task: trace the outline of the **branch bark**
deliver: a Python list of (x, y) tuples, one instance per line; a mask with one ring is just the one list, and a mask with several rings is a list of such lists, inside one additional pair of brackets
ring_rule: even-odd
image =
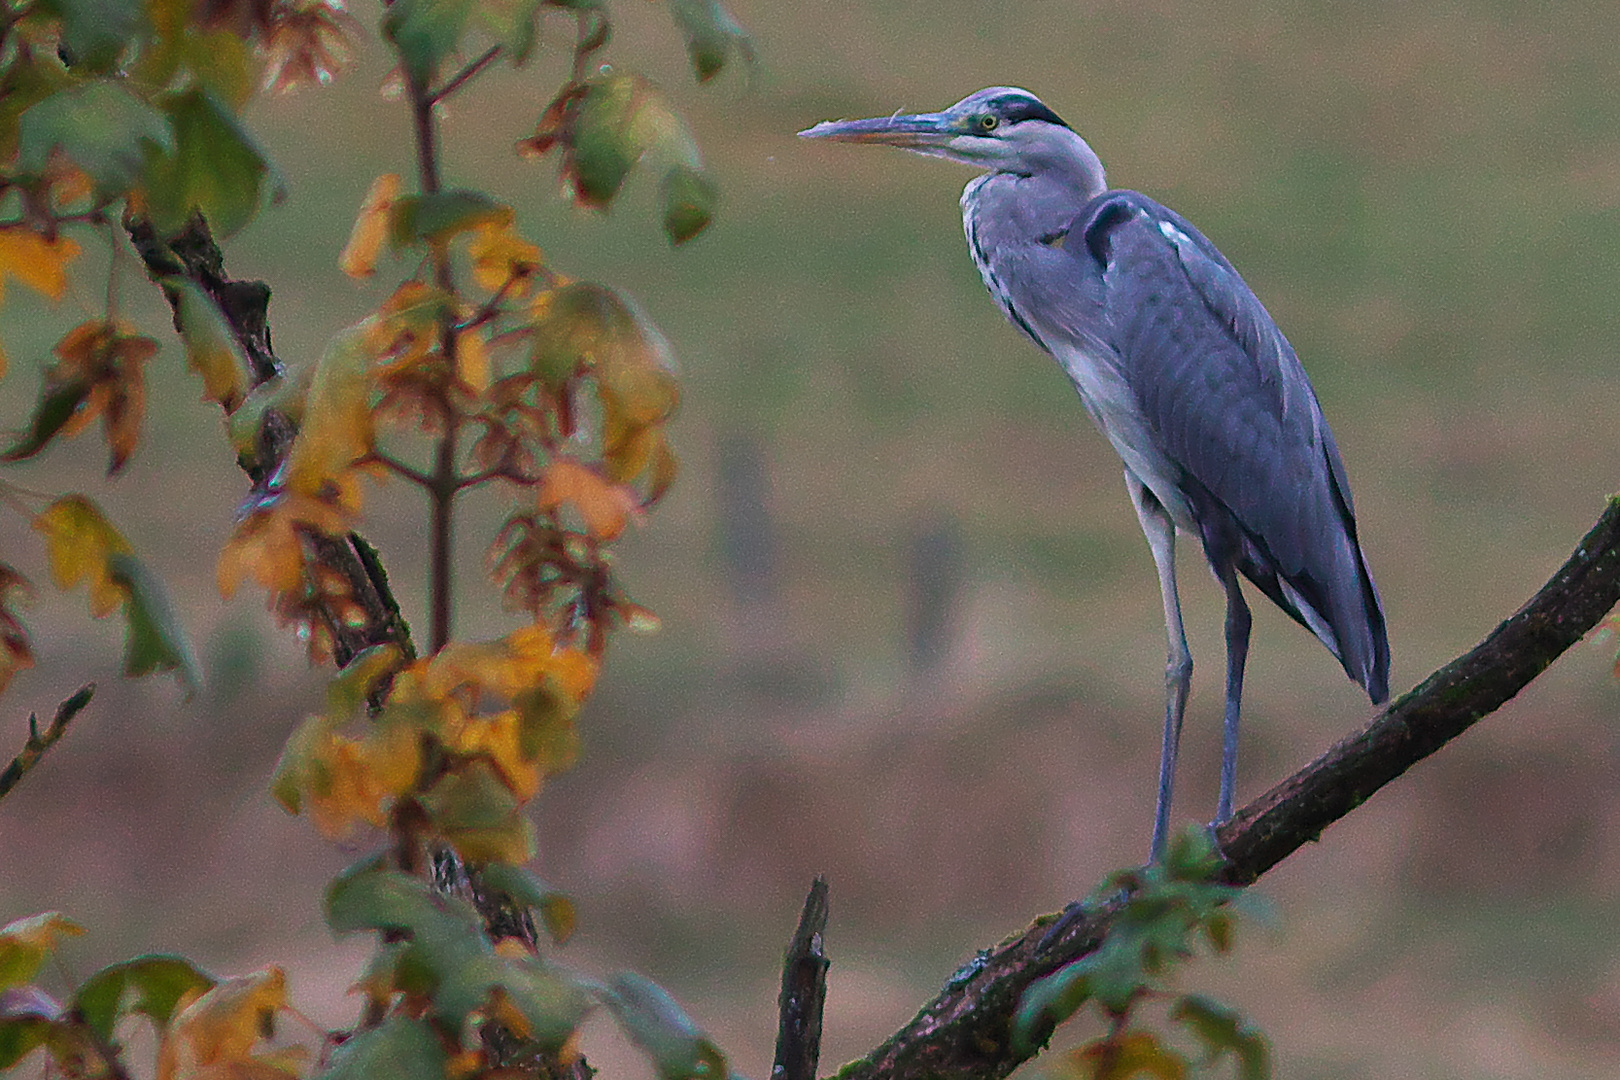
[[(1225, 879), (1246, 886), (1366, 801), (1373, 793), (1508, 701), (1593, 628), (1620, 602), (1620, 500), (1614, 499), (1560, 570), (1523, 606), (1470, 652), (1441, 668), (1351, 736), (1238, 812), (1216, 835), (1228, 862)], [(1028, 985), (1095, 950), (1107, 933), (1110, 909), (1081, 917), (1053, 940), (1044, 942), (1057, 915), (1044, 916), (1021, 933), (979, 953), (907, 1025), (866, 1056), (841, 1068), (837, 1080), (997, 1080), (1026, 1059), (1012, 1048), (1009, 1024)]]
[(807, 897), (795, 934), (786, 953), (779, 1002), (779, 1028), (771, 1080), (815, 1080), (821, 1045), (823, 1014), (830, 961), (824, 950), (824, 937), (829, 914), (827, 880), (817, 876)]
[(11, 792), (66, 732), (68, 724), (90, 702), (95, 690), (95, 683), (83, 687), (59, 705), (51, 723), (44, 732), (39, 732), (37, 715), (29, 715), (29, 735), (22, 750), (0, 774), (0, 799)]

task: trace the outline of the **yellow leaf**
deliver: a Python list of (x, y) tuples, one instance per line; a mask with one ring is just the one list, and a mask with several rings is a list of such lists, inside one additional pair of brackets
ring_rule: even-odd
[(228, 325), (215, 300), (194, 282), (172, 276), (162, 281), (175, 295), (175, 320), (186, 349), (189, 366), (203, 378), (206, 400), (217, 402), (229, 413), (234, 412), (249, 390), (249, 361), (237, 336)]
[(490, 716), (474, 717), (467, 722), (454, 746), (462, 754), (487, 756), (497, 769), (506, 785), (522, 800), (529, 800), (539, 793), (542, 781), (541, 761), (523, 754), (519, 713), (515, 710), (506, 710)]
[(401, 655), (395, 647), (370, 649), (335, 678), (328, 688), (327, 715), (308, 717), (287, 741), (272, 782), (271, 792), (292, 814), (307, 811), (318, 829), (330, 839), (345, 839), (360, 824), (385, 825), (391, 801), (414, 788), (422, 767), (423, 734), (440, 726), (433, 707), (414, 700), (410, 668), (400, 674), (388, 702), (374, 722), (365, 722), (363, 734), (350, 738), (337, 730), (353, 717), (378, 679), (394, 669)]
[(257, 1080), (298, 1075), (283, 1050), (260, 1056), (253, 1053), (255, 1047), (273, 1034), (276, 1015), (287, 1006), (285, 975), (280, 968), (273, 967), (245, 976), (223, 980), (175, 1014), (163, 1033), (158, 1062), (158, 1080), (202, 1080), (206, 1078), (245, 1077)]
[(340, 257), (340, 267), (345, 274), (357, 279), (369, 278), (375, 274), (378, 256), (388, 236), (391, 216), (402, 191), (402, 178), (396, 174), (384, 174), (374, 180), (352, 229), (348, 243)]
[(0, 991), (32, 980), (46, 956), (57, 948), (59, 939), (65, 936), (78, 936), (84, 933), (83, 928), (57, 912), (47, 912), (15, 920), (0, 929)]
[(64, 590), (75, 588), (80, 582), (88, 582), (92, 615), (98, 618), (107, 615), (125, 600), (128, 590), (116, 581), (109, 562), (114, 554), (130, 554), (134, 551), (128, 542), (86, 496), (70, 495), (59, 499), (34, 518), (32, 527), (46, 537), (53, 580)]
[(566, 504), (573, 506), (579, 513), (589, 534), (599, 539), (611, 541), (621, 535), (626, 525), (640, 510), (639, 501), (633, 491), (622, 485), (611, 482), (587, 465), (569, 458), (558, 458), (545, 468), (539, 484), (538, 503), (541, 511), (553, 511)]
[(473, 278), (480, 287), (493, 294), (505, 288), (509, 297), (520, 298), (528, 295), (533, 277), (544, 263), (541, 249), (514, 232), (510, 222), (500, 223), (491, 222), (480, 226), (469, 244)]
[(17, 280), (54, 301), (60, 300), (65, 293), (67, 285), (66, 267), (81, 251), (77, 243), (67, 237), (48, 238), (25, 226), (0, 227), (0, 273)]
[(489, 388), (491, 381), (491, 363), (489, 353), (482, 333), (475, 328), (459, 333), (456, 337), (456, 358), (458, 379), (475, 392), (481, 394)]
[(373, 355), (368, 344), (368, 328), (363, 324), (341, 332), (334, 338), (316, 368), (306, 399), (303, 423), (289, 455), (287, 465), (287, 486), (290, 491), (316, 496), (360, 458), (371, 452), (374, 435), (370, 397), (372, 386), (369, 367)]

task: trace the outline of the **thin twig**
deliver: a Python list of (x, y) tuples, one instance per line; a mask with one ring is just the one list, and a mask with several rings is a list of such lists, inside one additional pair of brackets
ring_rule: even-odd
[(441, 89), (428, 95), (429, 104), (437, 104), (454, 93), (479, 74), (503, 53), (503, 46), (497, 44), (491, 47), (450, 79)]
[(380, 464), (391, 472), (416, 485), (425, 488), (432, 488), (433, 477), (391, 456), (375, 450), (368, 457), (356, 463), (360, 465), (373, 463)]
[(95, 683), (83, 687), (60, 704), (51, 723), (42, 734), (38, 729), (37, 715), (31, 714), (29, 720), (30, 733), (22, 750), (0, 774), (0, 799), (8, 794), (37, 764), (43, 756), (65, 733), (69, 722), (90, 702), (95, 690)]
[(797, 929), (785, 955), (779, 1006), (779, 1026), (771, 1080), (815, 1080), (821, 1045), (823, 1015), (830, 961), (824, 952), (824, 935), (828, 919), (828, 887), (825, 877), (817, 876), (807, 897)]
[(496, 293), (483, 303), (470, 317), (455, 324), (453, 329), (458, 334), (477, 328), (490, 321), (502, 313), (501, 306), (515, 285), (523, 278), (531, 276), (514, 271), (509, 274)]

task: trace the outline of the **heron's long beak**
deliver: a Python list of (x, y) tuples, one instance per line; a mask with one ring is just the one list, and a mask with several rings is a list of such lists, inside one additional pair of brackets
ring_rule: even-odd
[(801, 137), (851, 142), (884, 144), (913, 149), (936, 147), (962, 134), (960, 118), (944, 113), (934, 113), (839, 121), (825, 121), (799, 133)]

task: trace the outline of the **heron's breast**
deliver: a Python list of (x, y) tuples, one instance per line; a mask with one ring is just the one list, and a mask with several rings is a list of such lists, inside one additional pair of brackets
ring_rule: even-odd
[(1087, 346), (1059, 343), (1051, 351), (1072, 381), (1088, 413), (1116, 451), (1127, 471), (1153, 493), (1179, 528), (1195, 532), (1195, 521), (1191, 504), (1180, 488), (1181, 470), (1158, 445), (1133, 389), (1122, 375), (1111, 353), (1102, 345)]

